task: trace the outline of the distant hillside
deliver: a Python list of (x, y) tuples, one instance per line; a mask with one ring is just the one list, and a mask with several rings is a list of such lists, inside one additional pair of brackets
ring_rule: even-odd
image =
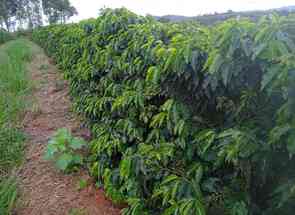
[(205, 15), (191, 17), (174, 15), (158, 16), (154, 17), (160, 21), (165, 22), (179, 22), (192, 20), (197, 21), (203, 24), (208, 25), (209, 25), (232, 18), (239, 17), (248, 17), (254, 21), (258, 20), (261, 16), (267, 15), (271, 13), (275, 12), (281, 15), (287, 15), (291, 13), (295, 13), (295, 6), (286, 6), (288, 7), (276, 8), (278, 9), (265, 10), (249, 11), (243, 12), (239, 12), (229, 11), (225, 13), (217, 13)]
[(281, 10), (285, 11), (294, 12), (295, 10), (295, 6), (286, 6), (288, 7), (283, 7), (275, 10), (280, 10), (283, 11)]

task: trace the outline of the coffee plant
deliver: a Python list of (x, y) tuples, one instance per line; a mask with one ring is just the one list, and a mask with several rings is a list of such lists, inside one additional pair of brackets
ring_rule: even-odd
[(295, 209), (295, 173), (294, 169), (295, 139), (295, 82), (295, 17), (291, 15), (287, 17), (280, 17), (275, 14), (263, 18), (257, 23), (244, 19), (226, 21), (211, 27), (202, 26), (195, 22), (181, 23), (160, 23), (149, 17), (139, 16), (125, 9), (103, 9), (98, 18), (68, 25), (54, 25), (38, 29), (33, 32), (33, 37), (57, 63), (69, 81), (75, 109), (79, 113), (84, 116), (92, 130), (93, 136), (89, 158), (91, 162), (91, 173), (113, 201), (120, 203), (128, 203), (129, 207), (123, 210), (123, 214), (200, 215), (210, 214), (239, 215), (261, 215), (292, 214)]

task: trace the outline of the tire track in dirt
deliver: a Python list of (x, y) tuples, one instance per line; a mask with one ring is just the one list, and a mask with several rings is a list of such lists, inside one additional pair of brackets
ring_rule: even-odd
[[(56, 67), (52, 65), (47, 57), (37, 46), (33, 44), (33, 49), (37, 51), (28, 67), (33, 81), (37, 83), (33, 93), (33, 105), (27, 113), (24, 120), (23, 126), (28, 138), (26, 145), (26, 153), (23, 166), (20, 171), (19, 175), (22, 192), (21, 203), (15, 214), (24, 215), (68, 215), (72, 209), (79, 209), (86, 215), (118, 215), (120, 210), (113, 205), (110, 201), (105, 198), (102, 190), (98, 190), (94, 187), (90, 177), (84, 171), (70, 175), (66, 175), (55, 169), (51, 162), (45, 161), (43, 157), (48, 140), (57, 129), (64, 127), (70, 129), (75, 136), (89, 137), (89, 132), (86, 128), (81, 128), (81, 124), (75, 115), (71, 111), (71, 105), (68, 93), (68, 87), (61, 77)], [(79, 191), (77, 185), (81, 178), (88, 180), (90, 185), (86, 188)]]

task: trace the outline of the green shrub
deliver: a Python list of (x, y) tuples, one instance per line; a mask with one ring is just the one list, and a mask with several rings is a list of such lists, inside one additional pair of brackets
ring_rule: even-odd
[[(48, 26), (32, 32), (34, 40), (44, 47), (47, 53), (53, 57), (69, 81), (76, 111), (86, 117), (94, 137), (90, 155), (92, 175), (103, 185), (107, 195), (117, 202), (127, 202), (130, 207), (123, 210), (124, 214), (177, 214), (181, 215), (192, 214), (258, 214), (292, 214), (295, 206), (293, 189), (295, 173), (294, 169), (295, 117), (293, 112), (294, 102), (295, 60), (294, 17), (264, 17), (258, 24), (244, 19), (228, 21), (209, 28), (201, 26), (196, 23), (160, 23), (148, 17), (137, 16), (125, 9), (105, 9), (97, 19), (69, 25)], [(290, 185), (285, 187), (286, 181)]]
[(45, 156), (45, 159), (50, 160), (54, 160), (57, 168), (63, 171), (68, 172), (74, 170), (78, 166), (82, 165), (83, 163), (83, 158), (78, 152), (77, 154), (77, 150), (81, 150), (82, 148), (86, 146), (86, 142), (82, 139), (81, 138), (73, 137), (70, 132), (70, 131), (65, 128), (61, 129), (59, 129), (56, 133), (51, 139), (48, 144)]
[(0, 44), (2, 44), (12, 39), (12, 38), (11, 34), (4, 30), (0, 28)]

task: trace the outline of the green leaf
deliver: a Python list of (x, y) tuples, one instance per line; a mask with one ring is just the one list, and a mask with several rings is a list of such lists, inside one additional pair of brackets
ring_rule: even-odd
[(127, 177), (127, 179), (130, 175), (131, 163), (132, 165), (131, 159), (129, 157), (125, 157), (125, 158), (121, 160), (120, 165), (120, 175), (123, 177)]
[(287, 143), (287, 149), (289, 153), (293, 155), (294, 153), (295, 155), (295, 133), (293, 132), (288, 136)]
[(267, 73), (264, 74), (262, 78), (261, 86), (261, 90), (262, 90), (271, 83), (274, 78), (278, 75), (281, 69), (280, 66), (274, 66), (270, 68), (269, 68)]
[(200, 183), (201, 180), (203, 176), (203, 167), (200, 165), (199, 165), (196, 171), (195, 177), (195, 181), (196, 183)]
[(208, 192), (213, 193), (217, 192), (217, 182), (221, 181), (217, 178), (211, 178), (213, 177), (209, 178), (205, 179), (205, 180), (202, 184), (201, 186), (203, 191), (204, 191)]
[(197, 211), (197, 215), (206, 215), (206, 211), (204, 206), (202, 202), (198, 200), (197, 199), (195, 203), (196, 207), (195, 205)]
[(193, 206), (193, 200), (189, 199), (190, 200), (183, 200), (183, 202), (180, 206), (179, 209), (181, 213), (181, 214), (185, 215), (189, 215), (189, 212), (192, 210)]
[(165, 185), (171, 183), (171, 182), (179, 179), (179, 177), (175, 175), (169, 175), (162, 183), (162, 185)]
[(72, 163), (75, 164), (79, 164), (79, 165), (83, 164), (83, 157), (81, 155), (75, 154), (76, 155), (72, 155)]
[(63, 171), (65, 171), (69, 166), (72, 162), (73, 160), (73, 156), (70, 154), (67, 153), (63, 154), (59, 157), (58, 158), (56, 162), (56, 164), (57, 168)]
[(179, 188), (180, 182), (181, 181), (178, 181), (174, 184), (171, 195), (171, 199), (175, 199), (176, 197), (177, 192)]
[(71, 135), (70, 131), (66, 128), (62, 128), (58, 130), (54, 136), (55, 141), (59, 143), (65, 143), (65, 142), (70, 140), (71, 139)]
[(151, 82), (155, 84), (157, 84), (159, 82), (160, 78), (160, 72), (158, 68), (154, 66), (153, 66), (149, 68), (147, 72), (146, 79), (146, 81)]
[(49, 160), (53, 159), (56, 153), (57, 151), (58, 153), (58, 147), (57, 149), (56, 145), (52, 144), (48, 144), (46, 150), (44, 157), (45, 160)]
[(82, 138), (72, 138), (72, 139), (69, 144), (70, 147), (75, 150), (82, 149), (84, 145), (85, 147), (86, 143)]
[(229, 65), (225, 65), (223, 70), (222, 71), (221, 76), (222, 74), (222, 79), (225, 86), (227, 86), (228, 82), (230, 79), (231, 73)]
[[(177, 55), (177, 50), (174, 48), (170, 48), (168, 51), (169, 55), (165, 63), (165, 65), (163, 71), (166, 72), (167, 72), (168, 68), (170, 68), (172, 64), (173, 65), (175, 63), (176, 53)], [(172, 67), (171, 69), (173, 69)]]
[(280, 140), (283, 136), (287, 134), (291, 129), (291, 126), (288, 124), (282, 126), (278, 126), (274, 128), (273, 128), (270, 134), (270, 139), (269, 143), (272, 144), (281, 143)]
[(233, 206), (233, 208), (231, 210), (231, 215), (247, 215), (249, 214), (248, 211), (246, 204), (243, 202), (236, 202)]

